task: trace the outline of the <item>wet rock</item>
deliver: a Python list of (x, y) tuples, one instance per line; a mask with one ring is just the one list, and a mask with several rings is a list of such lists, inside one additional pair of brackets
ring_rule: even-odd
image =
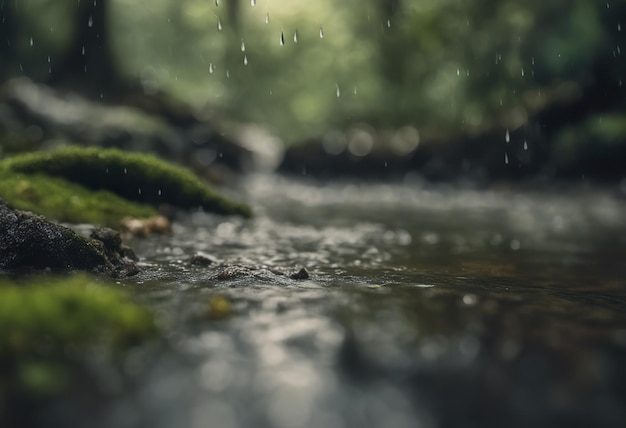
[(190, 265), (203, 266), (207, 266), (215, 264), (219, 261), (214, 257), (208, 254), (202, 252), (198, 252), (192, 256), (189, 261)]
[(286, 277), (286, 273), (277, 268), (263, 266), (259, 266), (236, 264), (221, 264), (216, 267), (214, 278), (221, 281), (238, 279), (243, 278), (252, 278), (265, 281), (270, 281), (275, 280), (279, 277)]
[(116, 236), (108, 231), (97, 233), (103, 240), (86, 238), (65, 227), (53, 223), (40, 216), (27, 212), (12, 209), (0, 200), (0, 269), (8, 271), (49, 269), (62, 271), (81, 270), (118, 276), (129, 276), (137, 273), (138, 269), (134, 262), (128, 257), (130, 253)]
[(303, 280), (311, 278), (306, 268), (302, 267), (299, 271), (294, 273), (289, 276), (292, 279), (299, 280)]
[(128, 246), (123, 244), (121, 238), (120, 233), (110, 228), (101, 227), (93, 230), (90, 236), (93, 239), (102, 243), (102, 249), (107, 259), (113, 264), (114, 268), (113, 275), (117, 277), (122, 277), (131, 276), (140, 272), (135, 262), (138, 259), (134, 251)]
[[(203, 176), (220, 178), (222, 170), (240, 172), (256, 165), (258, 156), (239, 135), (226, 136), (222, 129), (218, 129), (207, 113), (198, 111), (190, 105), (163, 94), (130, 93), (108, 105), (92, 101), (78, 94), (64, 92), (26, 78), (16, 78), (6, 81), (0, 88), (0, 129), (4, 127), (26, 144), (7, 143), (6, 148), (12, 151), (21, 151), (37, 149), (48, 149), (60, 140), (69, 140), (87, 146), (114, 147), (129, 151), (148, 152), (190, 166)], [(0, 148), (5, 145), (0, 140)]]

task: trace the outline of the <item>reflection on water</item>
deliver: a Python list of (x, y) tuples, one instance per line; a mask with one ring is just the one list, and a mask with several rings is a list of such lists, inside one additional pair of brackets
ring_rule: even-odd
[[(199, 427), (430, 427), (621, 426), (626, 423), (624, 358), (626, 354), (626, 228), (626, 203), (604, 192), (513, 192), (421, 188), (415, 185), (305, 183), (272, 177), (256, 177), (245, 185), (257, 215), (253, 220), (229, 219), (197, 213), (175, 225), (173, 235), (131, 242), (149, 269), (139, 277), (140, 284), (128, 283), (142, 299), (160, 311), (168, 336), (166, 347), (145, 357), (143, 375), (105, 411), (104, 426)], [(251, 276), (217, 281), (214, 267), (189, 266), (188, 259), (199, 250), (227, 263), (269, 268)], [(209, 321), (206, 302), (217, 294), (229, 300), (233, 313), (223, 321)], [(295, 271), (305, 265), (312, 278), (298, 281), (271, 270)]]

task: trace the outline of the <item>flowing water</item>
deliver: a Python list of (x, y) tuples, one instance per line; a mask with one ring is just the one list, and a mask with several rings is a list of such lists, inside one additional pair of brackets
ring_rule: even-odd
[[(102, 375), (101, 386), (109, 398), (98, 407), (93, 427), (280, 427), (431, 427), (626, 426), (626, 253), (626, 202), (621, 194), (595, 189), (539, 191), (479, 190), (425, 186), (418, 183), (378, 184), (323, 183), (257, 175), (244, 183), (245, 194), (235, 195), (251, 203), (257, 215), (252, 221), (195, 213), (176, 222), (172, 235), (130, 241), (145, 265), (143, 273), (122, 283), (159, 314), (167, 339), (132, 355), (123, 365), (123, 376)], [(189, 257), (200, 251), (218, 259), (209, 267), (190, 265)], [(246, 275), (219, 278), (220, 264), (242, 265)], [(310, 279), (297, 280), (275, 272), (296, 273), (303, 266), (310, 272)], [(211, 301), (229, 302), (224, 313), (211, 312)]]

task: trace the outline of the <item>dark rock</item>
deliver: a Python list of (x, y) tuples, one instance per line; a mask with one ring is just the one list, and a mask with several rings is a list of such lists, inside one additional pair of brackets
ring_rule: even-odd
[(302, 280), (311, 278), (307, 270), (303, 266), (298, 272), (294, 273), (289, 276), (290, 278), (296, 280)]
[(200, 266), (208, 266), (217, 263), (217, 259), (212, 256), (205, 253), (199, 252), (198, 252), (192, 256), (189, 262), (190, 264)]
[(122, 254), (126, 251), (119, 240), (109, 232), (103, 233), (104, 241), (82, 237), (70, 229), (53, 223), (40, 216), (27, 212), (11, 209), (0, 200), (0, 269), (10, 271), (35, 269), (33, 270), (48, 269), (65, 271), (72, 270), (82, 270), (97, 273), (104, 273), (116, 276), (129, 276), (137, 273), (138, 269), (132, 260)]
[(120, 233), (110, 228), (101, 227), (93, 230), (91, 234), (91, 238), (102, 243), (103, 251), (105, 256), (114, 267), (112, 275), (116, 277), (122, 277), (131, 276), (140, 272), (135, 262), (138, 259), (132, 248), (122, 244)]

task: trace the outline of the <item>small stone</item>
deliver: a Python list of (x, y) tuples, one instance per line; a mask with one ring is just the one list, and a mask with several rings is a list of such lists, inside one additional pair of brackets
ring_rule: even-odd
[(230, 301), (227, 297), (223, 296), (212, 296), (208, 302), (208, 315), (209, 319), (215, 320), (224, 319), (232, 314), (232, 306)]
[(296, 280), (301, 280), (308, 279), (311, 277), (310, 276), (307, 270), (303, 267), (297, 272), (290, 275), (290, 278)]
[(219, 261), (217, 259), (210, 255), (202, 252), (198, 252), (193, 255), (189, 261), (190, 265), (204, 266), (208, 266), (214, 264), (215, 264)]

